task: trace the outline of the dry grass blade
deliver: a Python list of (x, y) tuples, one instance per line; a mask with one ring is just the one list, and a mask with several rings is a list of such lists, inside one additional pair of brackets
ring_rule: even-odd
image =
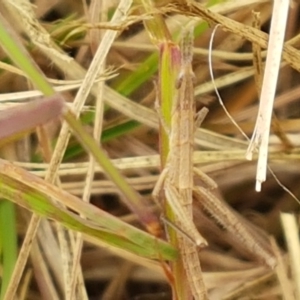
[(300, 266), (298, 258), (299, 258), (300, 252), (299, 230), (296, 218), (291, 214), (285, 213), (281, 213), (281, 220), (284, 229), (287, 245), (289, 252), (290, 264), (292, 272), (293, 279), (295, 292), (295, 299), (300, 299)]
[[(186, 5), (185, 3), (177, 3), (170, 7), (170, 11), (174, 10), (173, 11), (196, 17), (200, 17), (204, 18), (208, 22), (214, 24), (219, 24), (227, 30), (231, 32), (241, 36), (250, 41), (259, 44), (263, 49), (267, 48), (268, 35), (260, 31), (249, 26), (244, 25), (233, 20), (220, 15), (213, 12), (201, 5), (197, 3), (192, 1), (190, 5)], [(299, 64), (300, 53), (297, 49), (287, 44), (283, 46), (283, 51), (282, 53), (283, 57), (292, 68), (299, 71), (300, 69), (300, 62)]]
[(274, 3), (268, 48), (266, 63), (260, 98), (260, 106), (254, 132), (247, 153), (247, 158), (251, 160), (253, 151), (258, 147), (259, 154), (256, 179), (256, 190), (261, 191), (261, 183), (266, 180), (267, 164), (268, 150), (271, 120), (278, 76), (281, 61), (281, 57), (287, 20), (289, 5), (287, 1), (276, 0)]
[(0, 113), (0, 123), (1, 131), (0, 135), (1, 143), (3, 144), (14, 139), (14, 134), (18, 137), (25, 132), (31, 130), (37, 126), (48, 122), (52, 119), (57, 119), (61, 117), (64, 107), (64, 102), (63, 98), (59, 95), (55, 95), (47, 98), (36, 100), (29, 103), (20, 107), (16, 107), (10, 108), (5, 110)]

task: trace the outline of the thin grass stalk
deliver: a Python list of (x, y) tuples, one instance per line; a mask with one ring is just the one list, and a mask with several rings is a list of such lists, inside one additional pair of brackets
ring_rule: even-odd
[[(154, 44), (158, 44), (159, 43), (163, 40), (170, 40), (171, 36), (164, 20), (162, 16), (157, 14), (155, 14), (152, 18), (148, 20), (144, 20), (144, 25), (149, 34), (151, 39)], [(146, 13), (151, 13), (155, 8), (155, 6), (152, 0), (140, 0)]]
[(7, 200), (0, 199), (0, 252), (2, 259), (2, 265), (3, 267), (0, 297), (2, 300), (5, 293), (12, 275), (16, 260), (17, 260), (17, 239), (15, 209), (14, 204)]
[(299, 226), (296, 218), (293, 214), (285, 213), (281, 213), (280, 217), (281, 221), (284, 231), (289, 257), (291, 268), (292, 277), (294, 289), (295, 299), (300, 299), (300, 265), (299, 261), (300, 251), (299, 230)]
[[(76, 236), (76, 243), (74, 247), (74, 254), (73, 259), (72, 274), (71, 291), (70, 300), (73, 299), (76, 287), (80, 288), (79, 277), (80, 273), (78, 272), (79, 270), (81, 254), (82, 254), (83, 240), (82, 234), (78, 233)], [(95, 118), (94, 125), (93, 136), (96, 141), (101, 134), (103, 125), (103, 118), (104, 106), (103, 95), (104, 83), (102, 82), (98, 84), (99, 90), (98, 96), (96, 100)], [(94, 179), (95, 173), (96, 161), (93, 155), (89, 155), (89, 161), (87, 173), (85, 180), (85, 187), (83, 193), (82, 200), (85, 202), (89, 202), (91, 197), (92, 185)], [(105, 18), (104, 13), (100, 14), (101, 8), (103, 8), (103, 3), (99, 3), (97, 0), (92, 2), (88, 16), (92, 21), (97, 22), (99, 17), (101, 20), (101, 17)], [(94, 35), (93, 42), (90, 46), (94, 53), (96, 49), (102, 37), (102, 33), (98, 30), (93, 30), (90, 36)], [(104, 63), (99, 73), (103, 73), (105, 68), (105, 63)], [(87, 299), (87, 296), (85, 292), (80, 298)]]

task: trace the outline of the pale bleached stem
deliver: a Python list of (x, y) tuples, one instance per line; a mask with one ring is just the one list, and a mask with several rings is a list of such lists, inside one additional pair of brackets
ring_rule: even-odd
[(271, 120), (276, 89), (280, 65), (287, 18), (288, 15), (289, 1), (283, 0), (275, 0), (274, 2), (270, 33), (270, 37), (268, 45), (266, 64), (261, 93), (259, 110), (254, 132), (246, 156), (247, 159), (251, 160), (254, 151), (258, 148), (259, 153), (256, 178), (256, 190), (261, 191), (261, 185), (266, 179), (269, 140)]

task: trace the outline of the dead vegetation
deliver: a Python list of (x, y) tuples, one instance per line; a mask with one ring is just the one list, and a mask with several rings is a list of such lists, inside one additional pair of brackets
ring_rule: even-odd
[[(194, 166), (211, 177), (218, 185), (217, 189), (209, 190), (209, 197), (228, 204), (236, 213), (227, 220), (217, 214), (218, 208), (203, 204), (205, 182), (195, 178), (194, 187), (200, 187), (193, 206), (194, 222), (208, 244), (199, 253), (203, 276), (209, 299), (300, 299), (298, 218), (299, 214), (299, 129), (300, 119), (298, 86), (300, 65), (299, 38), (299, 4), (293, 1), (290, 6), (285, 39), (269, 138), (268, 175), (259, 193), (255, 191), (257, 153), (253, 152), (253, 161), (245, 160), (249, 143), (224, 111), (215, 92), (216, 86), (229, 113), (249, 139), (253, 135), (258, 109), (272, 9), (271, 1), (211, 1), (200, 4), (211, 5), (211, 11), (191, 1), (161, 1), (156, 8), (153, 1), (108, 1), (36, 0), (34, 8), (25, 1), (6, 1), (1, 4), (1, 13), (17, 33), (16, 37), (25, 47), (55, 89), (62, 94), (69, 108), (78, 115), (86, 130), (100, 143), (112, 162), (142, 198), (145, 207), (158, 219), (162, 212), (152, 199), (152, 191), (167, 160), (168, 136), (168, 114), (162, 105), (162, 113), (167, 123), (159, 126), (161, 119), (155, 108), (155, 100), (174, 86), (160, 86), (167, 75), (161, 71), (160, 55), (163, 47), (177, 47), (183, 27), (192, 22), (195, 29), (194, 49), (192, 67), (195, 74), (194, 90), (196, 112), (205, 106), (210, 110), (201, 126), (195, 130), (193, 162)], [(171, 285), (177, 287), (176, 272), (172, 273), (159, 252), (155, 258), (146, 257), (112, 245), (89, 234), (74, 233), (45, 218), (36, 217), (29, 211), (16, 204), (16, 222), (19, 251), (29, 230), (33, 237), (35, 228), (39, 228), (33, 243), (26, 248), (29, 258), (24, 260), (25, 265), (17, 270), (20, 280), (16, 294), (0, 294), (3, 299), (172, 299)], [(157, 228), (148, 220), (143, 223), (138, 213), (133, 213), (117, 186), (81, 145), (60, 120), (56, 119), (16, 141), (1, 144), (1, 157), (45, 180), (49, 183), (94, 205), (125, 222), (154, 233)], [(13, 65), (5, 52), (1, 52), (0, 110), (31, 100), (41, 94), (20, 68)], [(171, 238), (171, 244), (176, 246), (174, 232), (184, 238), (171, 214), (165, 210), (161, 228), (166, 227), (168, 234), (162, 233), (163, 238)], [(236, 217), (255, 238), (255, 244), (245, 242), (237, 235), (241, 232), (239, 223), (225, 223)], [(72, 206), (62, 202), (92, 228), (98, 226), (79, 206)], [(5, 284), (4, 250), (2, 238), (0, 245), (0, 277)], [(215, 33), (211, 50), (209, 46), (215, 24), (221, 24)], [(7, 233), (7, 221), (1, 221), (0, 233)], [(266, 265), (276, 256), (277, 266), (273, 269)], [(156, 27), (152, 20), (163, 23), (167, 30)], [(255, 252), (267, 248), (264, 258)], [(210, 61), (214, 76), (213, 83), (209, 68)], [(256, 242), (265, 246), (256, 249)], [(47, 185), (43, 193), (47, 195)]]

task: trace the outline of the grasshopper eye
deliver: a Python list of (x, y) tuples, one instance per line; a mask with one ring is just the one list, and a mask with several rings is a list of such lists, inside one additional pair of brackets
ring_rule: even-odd
[(191, 79), (194, 85), (196, 84), (196, 78), (195, 73), (191, 71), (190, 73), (191, 75)]
[(193, 85), (194, 85), (196, 81), (196, 77), (193, 71), (192, 70), (191, 65), (185, 65), (181, 70), (178, 75), (177, 80), (176, 78), (175, 85), (176, 89), (179, 89), (181, 86), (184, 78), (186, 78), (188, 73), (188, 79), (191, 80)]
[(177, 90), (178, 89), (181, 87), (184, 75), (184, 72), (182, 71), (181, 70), (175, 82), (175, 86)]

